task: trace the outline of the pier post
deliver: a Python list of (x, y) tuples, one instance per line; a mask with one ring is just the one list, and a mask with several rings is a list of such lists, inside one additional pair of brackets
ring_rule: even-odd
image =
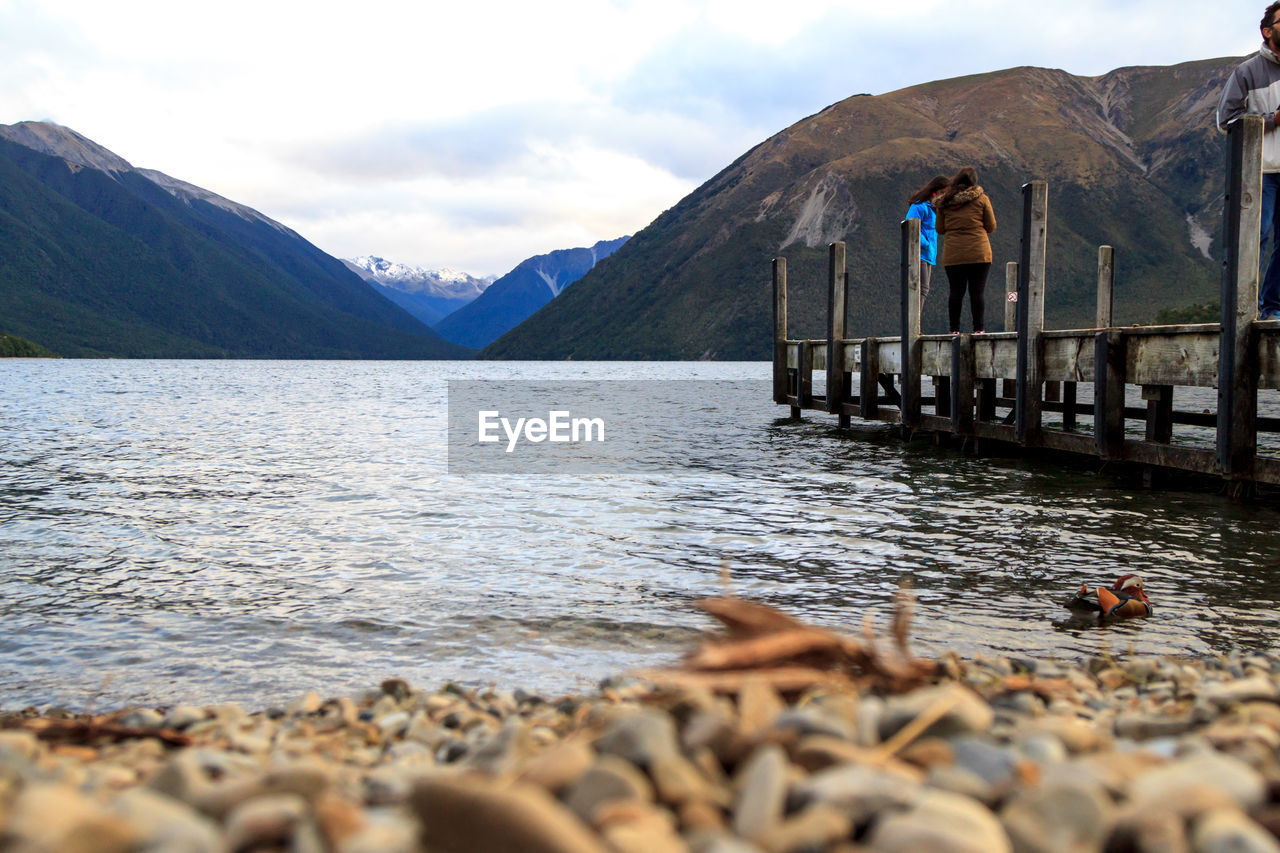
[(811, 406), (813, 397), (812, 387), (813, 357), (813, 342), (808, 340), (800, 340), (798, 344), (797, 382), (797, 405), (792, 407), (793, 417), (800, 417), (800, 411)]
[(902, 423), (905, 428), (912, 429), (918, 426), (921, 412), (920, 313), (920, 219), (907, 219), (902, 221), (901, 260), (901, 322), (902, 372), (901, 377)]
[(787, 263), (785, 257), (777, 257), (772, 262), (774, 346), (773, 365), (773, 396), (775, 404), (785, 404), (789, 395), (786, 336), (787, 332)]
[(1017, 292), (1017, 318), (1018, 336), (1015, 434), (1018, 442), (1024, 444), (1036, 442), (1041, 426), (1043, 380), (1040, 347), (1040, 334), (1044, 324), (1045, 267), (1047, 228), (1048, 187), (1046, 181), (1031, 181), (1022, 187), (1023, 200), (1022, 233)]
[(1107, 245), (1101, 245), (1098, 252), (1097, 279), (1097, 297), (1095, 323), (1095, 329), (1110, 328), (1113, 324), (1113, 303), (1115, 267), (1114, 262), (1114, 248)]
[(954, 436), (972, 436), (974, 428), (974, 371), (973, 336), (969, 334), (959, 334), (952, 337), (952, 356), (951, 365), (950, 398), (951, 431)]
[(878, 345), (873, 339), (865, 338), (861, 344), (861, 365), (859, 394), (860, 418), (866, 420), (876, 420), (878, 413), (879, 379), (879, 352)]
[(1126, 351), (1125, 340), (1121, 331), (1116, 329), (1106, 329), (1095, 332), (1094, 432), (1095, 450), (1105, 460), (1123, 459), (1125, 391)]
[[(846, 398), (843, 362), (842, 342), (846, 335), (846, 304), (848, 280), (846, 270), (846, 243), (834, 242), (829, 245), (827, 354), (826, 371), (826, 412), (839, 414)], [(846, 426), (845, 417), (841, 414), (841, 426)]]
[(1221, 292), (1221, 332), (1219, 352), (1217, 451), (1219, 465), (1227, 479), (1241, 480), (1251, 476), (1256, 454), (1257, 364), (1253, 356), (1254, 322), (1257, 318), (1263, 121), (1260, 116), (1246, 115), (1231, 124), (1228, 135), (1228, 169), (1223, 228), (1225, 251)]
[[(1017, 332), (1017, 300), (1018, 262), (1011, 261), (1006, 263), (1005, 270), (1004, 332)], [(1016, 380), (1004, 379), (1001, 383), (1001, 396), (1005, 398), (1013, 398), (1016, 394)]]

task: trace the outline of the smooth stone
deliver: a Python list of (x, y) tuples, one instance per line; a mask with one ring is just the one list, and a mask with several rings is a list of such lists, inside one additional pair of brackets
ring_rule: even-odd
[(537, 750), (527, 726), (518, 720), (511, 720), (467, 755), (465, 762), (467, 766), (495, 775), (511, 772)]
[(777, 715), (772, 724), (773, 731), (779, 733), (794, 733), (798, 736), (821, 735), (852, 741), (855, 735), (854, 727), (848, 722), (830, 711), (814, 705), (808, 705), (800, 708), (789, 709)]
[(1261, 775), (1242, 761), (1216, 752), (1207, 752), (1188, 757), (1149, 771), (1134, 780), (1129, 793), (1131, 800), (1156, 805), (1173, 797), (1181, 790), (1194, 786), (1207, 785), (1218, 789), (1230, 796), (1241, 808), (1249, 809), (1261, 804), (1266, 796), (1266, 784)]
[(724, 794), (713, 786), (696, 766), (684, 756), (676, 753), (657, 757), (648, 769), (658, 798), (661, 802), (674, 806), (693, 800), (714, 802), (726, 806), (728, 801)]
[(520, 784), (499, 788), (459, 778), (427, 777), (415, 783), (410, 803), (422, 826), (422, 842), (434, 853), (507, 853), (518, 850), (524, 853), (608, 853), (606, 845), (571, 812), (540, 788)]
[(794, 851), (822, 849), (827, 845), (850, 837), (853, 827), (852, 822), (847, 814), (830, 806), (816, 804), (762, 833), (758, 839), (761, 846), (771, 853), (790, 853)]
[(1233, 809), (1217, 809), (1207, 813), (1196, 821), (1192, 834), (1192, 840), (1197, 853), (1280, 853), (1280, 843), (1266, 830), (1248, 817)]
[(255, 798), (241, 804), (228, 813), (226, 824), (226, 843), (231, 850), (239, 850), (261, 846), (280, 845), (290, 842), (302, 821), (306, 818), (308, 810), (306, 801), (296, 794), (277, 794)]
[(837, 765), (869, 761), (872, 754), (871, 750), (842, 739), (825, 735), (811, 735), (799, 741), (793, 749), (793, 760), (795, 764), (812, 773)]
[(376, 724), (384, 739), (400, 737), (408, 730), (412, 718), (408, 711), (396, 711), (377, 719)]
[(1167, 737), (1177, 737), (1195, 728), (1197, 723), (1190, 714), (1174, 716), (1146, 713), (1133, 712), (1120, 714), (1114, 722), (1114, 733), (1119, 737), (1135, 740), (1146, 740)]
[(994, 745), (985, 740), (973, 737), (959, 737), (949, 741), (953, 754), (953, 760), (955, 765), (976, 775), (989, 785), (996, 789), (1005, 788), (1014, 781), (1018, 762), (1017, 754), (1010, 748)]
[(1256, 675), (1248, 678), (1232, 681), (1219, 682), (1203, 687), (1199, 694), (1199, 698), (1207, 701), (1222, 709), (1239, 703), (1257, 701), (1280, 701), (1280, 692), (1270, 678), (1264, 675)]
[(880, 853), (917, 853), (924, 850), (933, 853), (1011, 853), (1012, 845), (1002, 825), (986, 807), (971, 798), (949, 792), (928, 790), (924, 792), (909, 811), (890, 815), (876, 824), (869, 837), (869, 848)]
[(789, 762), (783, 749), (775, 744), (767, 744), (756, 749), (739, 771), (735, 784), (738, 793), (733, 807), (731, 827), (738, 836), (753, 840), (780, 822), (786, 801)]
[(68, 786), (49, 784), (38, 784), (25, 787), (13, 803), (5, 833), (6, 840), (17, 840), (4, 846), (6, 850), (58, 853), (127, 853), (137, 848), (138, 833), (120, 818)]
[(142, 849), (180, 853), (221, 853), (227, 848), (217, 825), (202, 815), (175, 800), (154, 791), (143, 788), (134, 788), (122, 792), (109, 803), (108, 809), (127, 823), (139, 837), (139, 845)]
[(987, 804), (995, 802), (999, 793), (995, 788), (980, 776), (969, 770), (951, 765), (939, 765), (929, 769), (924, 781), (928, 787), (964, 795)]
[(1157, 809), (1138, 812), (1131, 812), (1120, 818), (1109, 835), (1102, 850), (1111, 851), (1132, 851), (1136, 853), (1191, 853), (1191, 845), (1187, 838), (1183, 819), (1171, 812)]
[(798, 809), (813, 803), (824, 803), (839, 809), (848, 815), (856, 826), (882, 810), (892, 808), (906, 808), (916, 801), (922, 791), (920, 782), (904, 775), (864, 765), (842, 765), (818, 772), (795, 785), (794, 798)]
[(1064, 744), (1054, 735), (1047, 733), (1034, 733), (1021, 739), (1018, 744), (1018, 748), (1026, 758), (1039, 764), (1046, 765), (1061, 763), (1067, 760), (1068, 754)]
[(178, 705), (169, 709), (163, 719), (163, 726), (170, 729), (183, 730), (207, 719), (208, 715), (205, 709), (190, 705)]
[(1046, 784), (1033, 788), (1021, 790), (1012, 795), (999, 815), (1017, 853), (1083, 853), (1100, 849), (1108, 835), (1114, 818), (1114, 809), (1110, 800), (1100, 786), (1063, 782)]
[(698, 710), (691, 715), (681, 731), (681, 741), (688, 752), (692, 753), (702, 749), (710, 749), (721, 761), (737, 760), (738, 754), (739, 737), (733, 721), (724, 714), (709, 710)]
[(669, 812), (647, 803), (622, 801), (603, 806), (597, 817), (597, 825), (602, 836), (617, 853), (688, 853), (688, 845), (676, 831), (672, 817)]
[(571, 739), (557, 743), (529, 760), (520, 771), (518, 777), (522, 781), (538, 785), (556, 794), (574, 783), (595, 763), (596, 754), (587, 742), (581, 739)]
[(164, 716), (157, 711), (150, 709), (135, 709), (121, 716), (118, 721), (121, 726), (146, 729), (156, 729), (164, 726)]
[(763, 853), (760, 847), (722, 832), (712, 831), (703, 831), (694, 833), (687, 837), (691, 853)]
[(1108, 745), (1109, 739), (1094, 726), (1081, 720), (1056, 716), (1046, 716), (1033, 721), (1022, 730), (1029, 732), (1037, 732), (1051, 735), (1058, 739), (1069, 752), (1074, 754), (1089, 753), (1097, 751)]
[(15, 760), (26, 762), (33, 760), (40, 752), (39, 740), (34, 733), (24, 731), (6, 730), (0, 732), (0, 761)]
[(599, 753), (616, 755), (640, 767), (647, 767), (658, 756), (678, 752), (678, 744), (674, 722), (669, 715), (660, 711), (646, 709), (625, 715), (613, 721), (594, 745)]
[(964, 734), (986, 732), (994, 722), (994, 713), (987, 703), (971, 690), (959, 684), (950, 683), (916, 690), (912, 693), (890, 699), (887, 704), (885, 713), (879, 722), (879, 736), (883, 741), (927, 711), (942, 703), (951, 703), (950, 709), (926, 729), (921, 736), (948, 737)]
[(1151, 679), (1159, 671), (1159, 662), (1151, 658), (1140, 658), (1126, 662), (1123, 666), (1124, 671), (1133, 679), (1140, 682), (1145, 682)]
[(607, 754), (600, 756), (592, 766), (567, 791), (564, 799), (565, 805), (589, 825), (593, 824), (597, 810), (604, 804), (614, 800), (639, 800), (648, 802), (653, 800), (653, 788), (645, 774), (629, 762), (617, 756)]

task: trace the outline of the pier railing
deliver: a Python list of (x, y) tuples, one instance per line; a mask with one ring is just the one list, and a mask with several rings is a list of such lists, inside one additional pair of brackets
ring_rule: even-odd
[[(787, 338), (787, 269), (785, 257), (774, 259), (774, 402), (790, 406), (793, 418), (810, 409), (835, 414), (843, 428), (856, 419), (900, 424), (907, 433), (917, 431), (1061, 451), (1112, 461), (1219, 476), (1234, 484), (1280, 482), (1280, 458), (1258, 454), (1257, 434), (1280, 432), (1280, 418), (1258, 416), (1258, 389), (1280, 389), (1280, 321), (1257, 320), (1261, 183), (1262, 119), (1246, 115), (1228, 131), (1221, 322), (1208, 324), (1116, 327), (1111, 319), (1116, 262), (1112, 246), (1099, 247), (1095, 326), (1088, 329), (1045, 329), (1048, 184), (1037, 180), (1024, 185), (1020, 260), (1006, 264), (1006, 332), (979, 334), (921, 334), (919, 220), (903, 221), (900, 258), (901, 334), (895, 337), (847, 337), (846, 322), (849, 285), (843, 242), (829, 245), (827, 338), (814, 341)], [(1218, 388), (1216, 412), (1174, 409), (1175, 388)], [(1173, 440), (1176, 424), (1214, 430), (1215, 446), (1199, 447)], [(1139, 386), (1144, 406), (1126, 406), (1126, 386)], [(1125, 434), (1130, 420), (1146, 425), (1142, 438)], [(1092, 383), (1092, 400), (1079, 398), (1081, 383)], [(815, 374), (825, 377), (825, 393), (815, 393)], [(922, 381), (932, 379), (933, 396), (923, 396)], [(1048, 423), (1045, 413), (1061, 413), (1061, 422)]]

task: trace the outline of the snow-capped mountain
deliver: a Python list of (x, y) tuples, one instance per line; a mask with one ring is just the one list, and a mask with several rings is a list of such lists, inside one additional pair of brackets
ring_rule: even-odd
[(492, 276), (480, 278), (447, 268), (431, 270), (390, 261), (376, 256), (369, 255), (343, 260), (344, 264), (377, 290), (428, 325), (433, 325), (481, 295), (496, 278)]

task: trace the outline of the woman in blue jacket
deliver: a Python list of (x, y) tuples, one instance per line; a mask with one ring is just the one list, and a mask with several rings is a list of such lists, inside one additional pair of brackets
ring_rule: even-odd
[(933, 203), (949, 184), (948, 178), (939, 174), (932, 179), (909, 199), (909, 208), (904, 219), (919, 218), (921, 225), (921, 265), (920, 269), (921, 289), (921, 304), (923, 304), (929, 292), (932, 268), (936, 265), (938, 250), (938, 235), (936, 229), (936, 211)]

